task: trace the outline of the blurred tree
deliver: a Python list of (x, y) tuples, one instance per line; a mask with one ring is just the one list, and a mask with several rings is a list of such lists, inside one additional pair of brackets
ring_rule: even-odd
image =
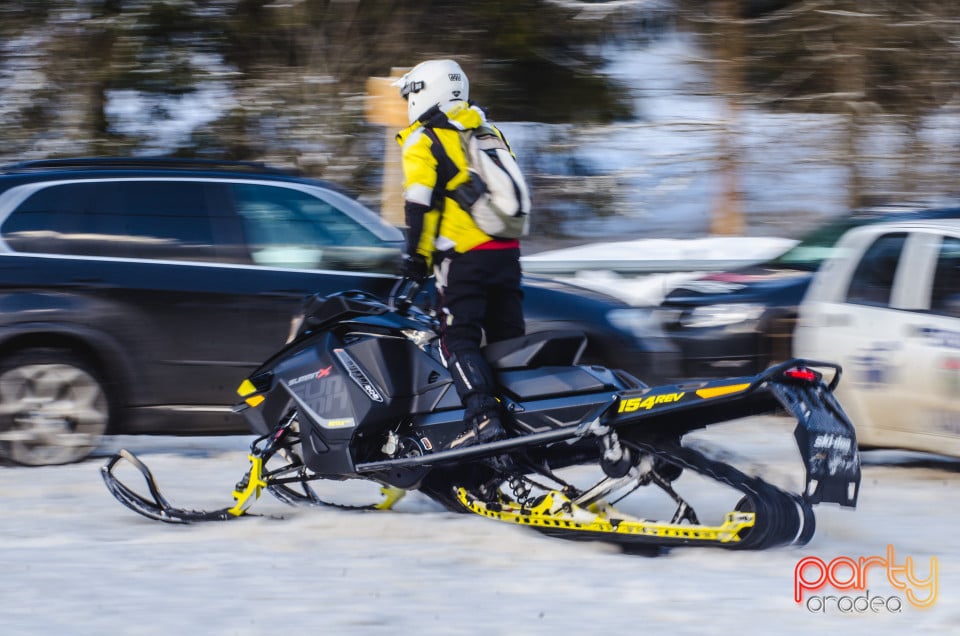
[(160, 2), (155, 0), (90, 0), (77, 2), (65, 0), (13, 1), (3, 4), (0, 34), (17, 44), (0, 48), (0, 61), (17, 58), (9, 91), (14, 95), (13, 120), (25, 126), (13, 143), (23, 146), (20, 154), (122, 154), (135, 150), (144, 139), (138, 135), (129, 136), (111, 126), (109, 106), (112, 91), (135, 91), (147, 97), (143, 102), (152, 105), (148, 118), (159, 128), (170, 115), (164, 108), (168, 100), (195, 91), (207, 76), (207, 69), (197, 62), (198, 55), (215, 53), (204, 33), (214, 30), (207, 19), (190, 9), (193, 3)]
[(453, 0), (308, 0), (283, 6), (266, 0), (239, 0), (227, 25), (225, 58), (245, 74), (255, 74), (265, 68), (314, 66), (322, 58), (325, 71), (334, 78), (343, 92), (361, 92), (367, 75), (387, 75), (392, 66), (410, 66), (429, 57), (448, 56), (463, 59), (473, 81), (490, 104), (496, 104), (498, 119), (552, 122), (589, 121), (607, 122), (633, 115), (621, 88), (598, 72), (605, 61), (590, 51), (615, 27), (615, 22), (574, 20), (574, 11), (543, 0), (492, 0), (482, 3), (465, 3)]
[(615, 85), (596, 72), (604, 61), (589, 49), (611, 27), (595, 21), (574, 21), (571, 11), (541, 0), (495, 1), (475, 5), (446, 0), (305, 0), (291, 3), (266, 0), (7, 0), (0, 5), (0, 62), (17, 57), (21, 78), (32, 72), (34, 81), (19, 85), (17, 103), (4, 108), (6, 126), (13, 118), (35, 132), (73, 140), (55, 147), (62, 153), (128, 152), (144, 141), (112, 126), (107, 102), (120, 91), (135, 91), (157, 126), (170, 116), (171, 104), (211, 82), (223, 82), (235, 93), (216, 124), (198, 131), (182, 152), (219, 153), (240, 158), (313, 154), (319, 161), (355, 138), (365, 78), (436, 55), (460, 57), (485, 101), (496, 107), (496, 118), (544, 121), (608, 121), (631, 116), (629, 102)]
[(903, 176), (892, 196), (904, 196), (920, 187), (914, 170), (922, 142), (918, 136), (923, 127), (923, 118), (954, 99), (960, 84), (960, 13), (954, 0), (917, 0), (909, 2), (846, 0), (729, 0), (740, 5), (735, 18), (724, 14), (724, 2), (703, 3), (696, 0), (677, 0), (689, 28), (714, 44), (710, 50), (721, 51), (725, 48), (715, 42), (729, 37), (731, 19), (742, 24), (741, 67), (748, 94), (741, 97), (747, 103), (776, 111), (837, 114), (846, 118), (842, 161), (848, 166), (850, 203), (854, 207), (872, 202), (864, 171), (865, 161), (876, 161), (863, 146), (866, 124), (882, 117), (898, 121), (904, 141)]
[(721, 235), (742, 235), (745, 228), (742, 195), (740, 188), (740, 165), (742, 161), (742, 150), (740, 146), (740, 114), (744, 88), (744, 43), (743, 22), (739, 0), (713, 0), (713, 9), (720, 18), (717, 27), (717, 36), (714, 40), (717, 68), (712, 72), (718, 95), (724, 99), (724, 118), (720, 125), (718, 149), (718, 165), (720, 192), (713, 204), (710, 226), (711, 233)]
[[(563, 0), (492, 0), (482, 3), (430, 0), (3, 0), (0, 4), (0, 129), (4, 159), (65, 155), (170, 152), (291, 164), (367, 193), (377, 192), (383, 131), (363, 122), (363, 96), (365, 79), (436, 56), (457, 56), (471, 76), (474, 97), (499, 121), (563, 122), (557, 132), (535, 140), (538, 152), (568, 156), (590, 132), (584, 125), (633, 119), (631, 93), (601, 72), (610, 43), (639, 47), (657, 30), (646, 22), (650, 15), (693, 31), (706, 47), (713, 88), (728, 104), (714, 161), (726, 180), (717, 218), (735, 221), (742, 205), (738, 172), (747, 166), (741, 120), (758, 107), (773, 112), (817, 114), (837, 129), (837, 143), (817, 157), (848, 167), (851, 205), (917, 193), (945, 174), (927, 167), (957, 153), (929, 135), (931, 119), (953, 104), (960, 80), (960, 17), (955, 0), (876, 0), (618, 0), (614, 2)], [(880, 157), (875, 144), (878, 128), (897, 126), (900, 147)], [(548, 178), (555, 200), (565, 202), (585, 181)], [(204, 115), (189, 136), (177, 132), (185, 110)], [(899, 178), (881, 183), (876, 165)], [(602, 207), (598, 196), (588, 195), (592, 211)]]
[[(443, 0), (309, 0), (283, 5), (265, 0), (218, 1), (227, 18), (222, 21), (221, 46), (225, 63), (238, 71), (232, 83), (235, 100), (229, 112), (193, 140), (204, 152), (218, 152), (237, 158), (259, 158), (281, 163), (294, 163), (305, 170), (362, 190), (379, 188), (380, 152), (370, 150), (383, 142), (383, 132), (365, 123), (363, 112), (367, 77), (389, 75), (392, 67), (408, 67), (431, 57), (457, 57), (471, 77), (472, 93), (499, 120), (526, 120), (546, 122), (607, 122), (631, 116), (630, 95), (598, 72), (604, 59), (592, 52), (612, 27), (604, 21), (574, 21), (574, 12), (540, 0), (496, 1), (478, 4)], [(258, 140), (270, 140), (270, 146), (252, 143)]]

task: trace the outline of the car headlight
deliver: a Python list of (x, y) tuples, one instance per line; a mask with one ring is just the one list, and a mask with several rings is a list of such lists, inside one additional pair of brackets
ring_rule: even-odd
[(685, 328), (700, 328), (717, 327), (749, 322), (757, 320), (763, 313), (765, 306), (760, 304), (744, 303), (733, 303), (729, 304), (722, 304), (708, 305), (697, 307), (688, 314), (681, 317), (680, 324)]
[(661, 324), (653, 309), (643, 308), (623, 308), (609, 311), (606, 315), (609, 322), (620, 330), (627, 332), (637, 338), (648, 338), (662, 333)]

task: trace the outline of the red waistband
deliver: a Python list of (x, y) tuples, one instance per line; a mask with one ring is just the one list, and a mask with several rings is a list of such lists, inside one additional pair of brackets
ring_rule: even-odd
[(492, 239), (473, 248), (469, 251), (480, 250), (489, 250), (516, 249), (520, 249), (520, 241), (517, 239)]

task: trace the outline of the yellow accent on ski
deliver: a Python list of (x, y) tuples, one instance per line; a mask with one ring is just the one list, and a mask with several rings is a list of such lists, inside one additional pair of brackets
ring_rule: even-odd
[(242, 516), (252, 503), (258, 499), (262, 491), (267, 485), (266, 481), (262, 478), (263, 462), (263, 458), (252, 454), (247, 456), (251, 463), (251, 467), (245, 478), (246, 483), (242, 491), (236, 490), (232, 493), (236, 503), (232, 508), (228, 509), (228, 513), (235, 516)]
[(245, 401), (249, 406), (254, 408), (265, 400), (265, 396), (261, 395), (255, 395), (245, 399)]
[(249, 379), (245, 379), (238, 388), (237, 392), (250, 407), (256, 407), (265, 400), (265, 396), (261, 394), (257, 394), (257, 390), (253, 383)]
[(378, 510), (389, 510), (400, 500), (407, 494), (406, 490), (390, 486), (385, 486), (381, 488), (381, 494), (385, 497), (384, 501), (374, 505), (374, 508)]
[(498, 520), (527, 526), (562, 530), (606, 533), (622, 535), (635, 535), (691, 541), (730, 543), (740, 542), (740, 532), (754, 526), (756, 515), (752, 512), (729, 512), (720, 526), (683, 524), (637, 519), (622, 514), (606, 504), (591, 506), (589, 510), (578, 506), (560, 492), (550, 491), (531, 507), (525, 509), (515, 502), (501, 502), (491, 508), (483, 502), (471, 498), (466, 489), (460, 488), (457, 496), (462, 505), (474, 513)]
[(750, 387), (750, 383), (744, 383), (742, 384), (730, 385), (704, 388), (696, 390), (697, 395), (702, 398), (711, 398), (738, 392), (742, 391)]

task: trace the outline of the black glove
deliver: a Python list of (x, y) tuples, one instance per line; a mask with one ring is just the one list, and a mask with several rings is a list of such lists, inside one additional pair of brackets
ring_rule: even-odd
[(428, 272), (426, 260), (422, 255), (414, 254), (413, 256), (405, 255), (401, 266), (400, 275), (405, 278), (409, 279), (419, 284), (424, 282), (428, 276)]

